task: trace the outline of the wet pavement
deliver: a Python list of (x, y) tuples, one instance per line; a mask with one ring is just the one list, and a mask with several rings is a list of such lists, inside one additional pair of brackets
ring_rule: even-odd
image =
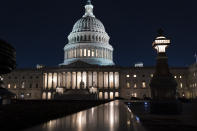
[(72, 115), (57, 119), (53, 120), (30, 129), (24, 130), (27, 131), (145, 131), (145, 130), (141, 124), (139, 117), (135, 116), (131, 111), (123, 102), (119, 101), (113, 101), (96, 107), (76, 113)]

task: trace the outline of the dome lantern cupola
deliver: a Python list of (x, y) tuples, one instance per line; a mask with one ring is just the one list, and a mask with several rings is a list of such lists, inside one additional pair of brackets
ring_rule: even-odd
[(91, 5), (91, 0), (88, 0), (86, 5), (85, 6), (85, 15), (82, 17), (88, 17), (86, 16), (95, 17), (93, 13), (93, 8), (94, 8), (92, 4)]

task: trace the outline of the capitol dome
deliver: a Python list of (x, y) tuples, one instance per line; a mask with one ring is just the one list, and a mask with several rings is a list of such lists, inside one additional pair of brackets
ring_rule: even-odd
[(100, 65), (114, 65), (113, 58), (113, 48), (109, 43), (110, 38), (107, 33), (106, 34), (105, 28), (101, 21), (96, 18), (93, 13), (93, 5), (92, 5), (90, 0), (88, 0), (87, 4), (85, 6), (85, 13), (82, 18), (77, 21), (74, 25), (71, 33), (69, 34), (68, 39), (68, 43), (64, 48), (65, 55), (64, 58), (64, 63), (60, 64), (62, 65), (68, 65), (77, 61), (81, 61), (85, 62), (89, 64)]

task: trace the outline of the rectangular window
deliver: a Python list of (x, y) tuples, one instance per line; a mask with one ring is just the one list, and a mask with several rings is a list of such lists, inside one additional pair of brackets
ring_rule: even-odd
[(127, 78), (131, 77), (129, 76), (131, 75), (126, 75)]
[(135, 78), (138, 76), (135, 74), (132, 76)]
[(8, 89), (11, 87), (9, 83), (8, 85)]
[(180, 84), (180, 88), (183, 88), (183, 84), (181, 82)]
[(90, 57), (90, 50), (88, 50), (88, 57)]
[(75, 48), (74, 50), (74, 56), (76, 59), (77, 56), (77, 52)]
[(96, 56), (95, 55), (94, 48), (92, 51), (92, 57)]
[(80, 57), (82, 57), (83, 51), (84, 50), (80, 49)]
[(84, 49), (84, 55), (86, 58), (86, 49)]
[(146, 82), (142, 82), (142, 88), (146, 88)]
[(137, 84), (135, 82), (134, 87), (135, 88), (137, 88)]
[(119, 92), (115, 92), (115, 97), (119, 97)]
[(96, 48), (96, 57), (98, 57), (98, 50)]
[(131, 83), (127, 82), (127, 88), (130, 88), (130, 84)]

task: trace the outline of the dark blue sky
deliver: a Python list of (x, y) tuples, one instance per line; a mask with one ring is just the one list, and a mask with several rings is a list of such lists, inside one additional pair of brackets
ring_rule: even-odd
[[(113, 46), (115, 50), (114, 53), (114, 60), (117, 65), (130, 66), (137, 62), (143, 62), (147, 66), (156, 64), (155, 63), (156, 52), (151, 47), (152, 42), (156, 35), (156, 30), (161, 27), (164, 29), (167, 36), (172, 37), (172, 44), (168, 50), (169, 62), (170, 66), (186, 66), (195, 62), (194, 54), (197, 49), (197, 7), (196, 9), (197, 1), (195, 0), (167, 0), (163, 1), (141, 0), (92, 0), (93, 5), (95, 6), (94, 13), (98, 19), (102, 21), (107, 31), (111, 38), (110, 42)], [(37, 64), (42, 64), (50, 66), (55, 66), (63, 62), (63, 57), (64, 55), (63, 48), (67, 42), (67, 37), (76, 21), (81, 18), (84, 13), (84, 6), (87, 0), (5, 0), (0, 2), (0, 37), (13, 45), (17, 51), (17, 61), (18, 67), (33, 67)]]

